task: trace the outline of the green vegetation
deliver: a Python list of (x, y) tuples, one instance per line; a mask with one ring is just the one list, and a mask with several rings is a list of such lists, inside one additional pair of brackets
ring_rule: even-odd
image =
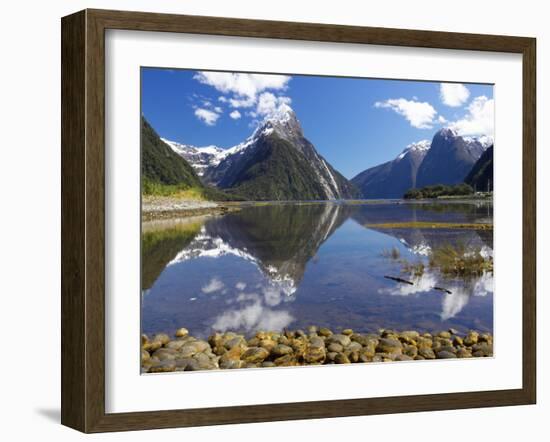
[(168, 263), (184, 248), (188, 245), (199, 232), (203, 222), (198, 221), (196, 222), (175, 224), (167, 228), (146, 231), (142, 232), (142, 289), (146, 289), (150, 288)]
[(424, 273), (427, 266), (432, 269), (437, 270), (444, 275), (454, 277), (471, 277), (480, 276), (487, 272), (493, 272), (493, 258), (481, 256), (481, 247), (467, 246), (463, 243), (456, 244), (445, 244), (430, 251), (427, 264), (420, 259), (415, 262), (411, 262), (406, 259), (401, 257), (399, 250), (395, 247), (389, 250), (384, 250), (381, 254), (385, 257), (401, 263), (401, 272), (416, 277), (421, 277)]
[(325, 199), (324, 189), (317, 180), (312, 169), (304, 157), (288, 142), (272, 134), (259, 148), (259, 152), (250, 164), (244, 164), (242, 169), (236, 181), (231, 186), (234, 191), (252, 200), (318, 200)]
[(415, 277), (420, 277), (424, 274), (425, 268), (425, 264), (420, 260), (418, 261), (413, 263), (406, 261), (402, 262), (403, 267), (402, 268), (402, 272), (405, 273), (413, 275)]
[(437, 248), (432, 251), (429, 258), (429, 264), (431, 268), (436, 268), (442, 273), (446, 275), (463, 277), (476, 276), (480, 276), (486, 272), (493, 272), (493, 258), (482, 256), (480, 247), (467, 246), (462, 243), (454, 245), (448, 244)]
[(473, 195), (474, 191), (472, 187), (469, 184), (463, 183), (462, 184), (452, 185), (447, 185), (439, 184), (425, 187), (418, 189), (411, 189), (406, 192), (403, 197), (405, 199), (429, 199), (453, 196), (453, 197), (460, 196), (466, 196)]
[(142, 182), (142, 194), (149, 196), (165, 196), (172, 197), (177, 199), (186, 200), (201, 201), (205, 200), (212, 201), (241, 201), (245, 199), (236, 194), (224, 192), (212, 187), (202, 186), (188, 186), (182, 183), (176, 185), (164, 184), (144, 178)]
[[(410, 262), (405, 258), (403, 258), (399, 249), (395, 246), (390, 249), (386, 249), (382, 251), (381, 255), (386, 258), (396, 261), (402, 265), (401, 273), (405, 273), (410, 274), (416, 277), (420, 277), (424, 272), (425, 268), (425, 264), (420, 260), (416, 262)], [(390, 277), (390, 279), (396, 279), (391, 277)]]
[(390, 229), (409, 228), (424, 229), (460, 229), (483, 230), (493, 230), (493, 223), (462, 223), (442, 222), (416, 221), (414, 222), (398, 222), (390, 223), (368, 224), (364, 226), (369, 228)]
[(183, 188), (196, 187), (203, 187), (201, 181), (191, 166), (182, 157), (177, 154), (165, 143), (160, 138), (143, 116), (141, 123), (141, 146), (142, 144), (141, 172), (144, 182), (151, 183), (156, 183), (164, 185), (175, 185)]
[(393, 260), (398, 260), (401, 256), (401, 254), (398, 248), (395, 246), (388, 250), (386, 249), (382, 251), (381, 255), (384, 257), (389, 258)]
[(142, 163), (141, 167), (142, 177), (142, 195), (169, 196), (186, 200), (236, 201), (244, 199), (235, 193), (229, 194), (203, 184), (192, 167), (186, 160), (177, 154), (164, 142), (160, 138), (143, 116), (142, 119), (141, 137), (142, 147)]
[[(279, 137), (274, 133), (261, 141), (254, 156), (236, 166), (240, 169), (228, 174), (235, 177), (231, 182), (221, 183), (227, 192), (235, 193), (243, 196), (250, 200), (260, 201), (321, 200), (327, 199), (324, 187), (319, 181), (315, 171), (306, 157), (289, 142)], [(342, 188), (347, 188), (351, 196), (359, 192), (336, 172), (332, 172)]]

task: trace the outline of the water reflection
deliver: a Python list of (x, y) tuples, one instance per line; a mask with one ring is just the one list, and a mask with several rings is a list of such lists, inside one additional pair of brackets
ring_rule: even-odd
[[(422, 275), (407, 274), (407, 279), (414, 284), (401, 284), (394, 287), (380, 289), (381, 293), (404, 296), (420, 294), (433, 291), (435, 287), (444, 287), (447, 292), (443, 295), (441, 312), (440, 316), (443, 321), (453, 318), (461, 312), (468, 303), (472, 296), (485, 296), (493, 293), (493, 273), (484, 271), (482, 275), (451, 279), (442, 275), (436, 270), (425, 269)], [(453, 230), (442, 231), (438, 229), (373, 229), (384, 234), (392, 236), (397, 239), (408, 251), (412, 255), (416, 256), (417, 262), (421, 262), (427, 266), (432, 250), (444, 241), (453, 244), (459, 243), (465, 247), (479, 250), (480, 255), (486, 259), (493, 257), (493, 238), (492, 231), (480, 230)], [(475, 209), (481, 209), (483, 217), (474, 218), (478, 222), (492, 221), (492, 212), (487, 212), (487, 204), (479, 204), (466, 211), (463, 205), (450, 206), (454, 209), (458, 209), (458, 213), (466, 213), (470, 215), (480, 215)], [(415, 210), (411, 210), (412, 221), (427, 220)], [(471, 221), (469, 219), (463, 219), (455, 222)], [(428, 210), (433, 210), (433, 206), (428, 206)], [(442, 209), (436, 211), (442, 214)]]
[(272, 284), (278, 287), (289, 297), (294, 293), (303, 276), (307, 262), (313, 257), (320, 246), (334, 231), (345, 220), (343, 206), (332, 204), (310, 204), (312, 205), (295, 206), (289, 211), (289, 206), (268, 206), (246, 209), (209, 222), (202, 226), (199, 234), (174, 257), (167, 265), (172, 265), (198, 258), (219, 258), (223, 256), (232, 255), (254, 264), (268, 277)]
[(275, 310), (272, 308), (280, 304), (283, 300), (282, 292), (275, 287), (263, 287), (261, 294), (257, 292), (247, 293), (243, 292), (238, 294), (234, 301), (230, 301), (230, 303), (237, 303), (238, 307), (228, 309), (216, 317), (213, 323), (212, 328), (220, 331), (237, 330), (242, 330), (248, 333), (257, 330), (281, 330), (289, 326), (295, 318), (286, 310)]
[[(492, 206), (485, 204), (438, 204), (427, 205), (391, 204), (371, 205), (310, 204), (304, 205), (270, 205), (246, 208), (222, 217), (194, 219), (172, 225), (152, 228), (144, 225), (142, 252), (142, 287), (147, 293), (142, 302), (142, 327), (144, 332), (169, 331), (183, 325), (199, 336), (229, 330), (251, 333), (259, 329), (280, 330), (287, 327), (300, 328), (312, 324), (337, 328), (351, 327), (359, 331), (370, 331), (383, 327), (433, 330), (451, 326), (460, 330), (471, 328), (492, 331), (493, 275), (488, 273), (476, 278), (460, 279), (447, 278), (434, 269), (427, 269), (421, 276), (407, 275), (414, 285), (396, 283), (383, 278), (388, 274), (401, 274), (400, 265), (380, 255), (385, 248), (397, 247), (406, 259), (427, 261), (432, 249), (443, 243), (463, 242), (481, 248), (487, 256), (492, 255), (492, 232), (467, 230), (423, 229), (375, 229), (364, 227), (371, 224), (400, 221), (491, 222)], [(444, 286), (450, 293), (433, 290), (438, 286)]]
[(440, 316), (443, 321), (450, 319), (459, 314), (468, 303), (472, 296), (485, 296), (493, 293), (493, 275), (489, 273), (485, 273), (481, 276), (464, 281), (456, 280), (447, 280), (436, 272), (427, 270), (420, 276), (415, 276), (411, 275), (406, 279), (413, 283), (412, 285), (406, 284), (400, 284), (393, 287), (379, 289), (379, 293), (401, 296), (418, 295), (435, 291), (434, 287), (439, 287), (445, 282), (445, 289), (449, 291), (442, 294), (441, 312)]

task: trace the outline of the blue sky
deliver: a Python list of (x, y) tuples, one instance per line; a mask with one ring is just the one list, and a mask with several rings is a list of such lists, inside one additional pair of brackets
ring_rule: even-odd
[(489, 85), (352, 78), (289, 75), (270, 75), (239, 73), (227, 73), (156, 68), (142, 68), (141, 100), (142, 112), (161, 137), (196, 146), (216, 145), (223, 148), (234, 146), (248, 137), (259, 122), (283, 103), (289, 104), (294, 110), (303, 127), (304, 134), (327, 160), (347, 178), (351, 178), (363, 170), (394, 158), (410, 143), (431, 138), (438, 129), (449, 126), (464, 136), (493, 135), (494, 115), (493, 87)]

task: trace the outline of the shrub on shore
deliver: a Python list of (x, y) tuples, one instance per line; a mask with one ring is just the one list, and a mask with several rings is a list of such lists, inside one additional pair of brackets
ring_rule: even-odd
[(430, 199), (448, 196), (466, 196), (473, 195), (474, 191), (472, 187), (465, 183), (454, 185), (446, 185), (440, 184), (428, 186), (417, 189), (416, 188), (408, 190), (403, 197), (405, 199)]

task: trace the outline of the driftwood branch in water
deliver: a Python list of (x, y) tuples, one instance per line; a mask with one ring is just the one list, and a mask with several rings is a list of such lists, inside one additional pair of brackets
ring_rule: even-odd
[(397, 277), (389, 276), (385, 275), (384, 278), (392, 280), (397, 282), (404, 283), (411, 285), (414, 285), (414, 283), (410, 281)]
[(437, 290), (445, 292), (449, 294), (451, 294), (453, 293), (449, 290), (445, 288), (436, 286), (432, 288), (435, 290)]
[[(410, 285), (414, 285), (414, 283), (410, 281), (397, 277), (392, 276), (384, 275), (384, 278), (392, 280), (401, 283), (409, 284)], [(434, 286), (433, 289), (436, 290), (444, 292), (448, 294), (452, 294), (452, 292), (451, 291), (447, 289), (442, 287)]]

